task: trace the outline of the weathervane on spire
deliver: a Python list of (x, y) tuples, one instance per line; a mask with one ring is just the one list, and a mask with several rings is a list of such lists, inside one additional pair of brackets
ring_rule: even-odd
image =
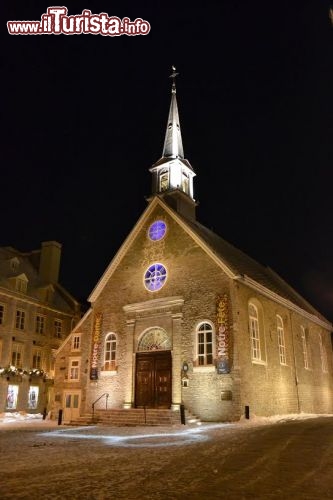
[(172, 86), (172, 93), (176, 93), (176, 85), (175, 80), (177, 76), (179, 73), (176, 72), (176, 68), (173, 64), (172, 66), (172, 71), (173, 71), (171, 75), (169, 77), (173, 79)]

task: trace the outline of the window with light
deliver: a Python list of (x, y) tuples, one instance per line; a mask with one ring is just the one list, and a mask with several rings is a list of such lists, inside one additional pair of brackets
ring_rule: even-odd
[(72, 350), (80, 350), (81, 344), (81, 336), (79, 335), (74, 335), (72, 339)]
[(28, 396), (28, 408), (31, 409), (36, 409), (38, 404), (39, 387), (37, 386), (30, 386)]
[(213, 331), (212, 326), (208, 323), (201, 323), (198, 327), (196, 332), (197, 344), (197, 357), (199, 366), (209, 365), (213, 364)]
[(104, 370), (107, 371), (114, 371), (116, 368), (116, 357), (117, 339), (115, 333), (111, 333), (106, 336), (105, 343), (104, 365)]
[(277, 318), (277, 334), (278, 340), (279, 354), (280, 364), (285, 365), (286, 365), (286, 350), (285, 341), (284, 328), (283, 321), (281, 317), (277, 315), (276, 320)]
[(249, 306), (249, 325), (251, 345), (251, 351), (252, 359), (256, 361), (261, 361), (261, 350), (260, 341), (259, 326), (258, 309), (254, 304), (250, 303)]
[(164, 285), (167, 277), (167, 272), (164, 266), (159, 263), (155, 263), (148, 268), (145, 273), (144, 278), (144, 284), (147, 290), (152, 291), (157, 291), (161, 289)]
[(165, 235), (166, 231), (166, 224), (164, 221), (158, 220), (153, 223), (149, 228), (148, 233), (150, 240), (155, 241), (161, 240)]
[(307, 369), (311, 369), (311, 358), (309, 346), (308, 332), (306, 330), (304, 326), (301, 326), (301, 334), (302, 344), (303, 356), (304, 368)]
[(80, 373), (79, 374), (80, 366), (80, 360), (78, 359), (72, 359), (70, 360), (69, 373), (69, 379), (72, 381), (78, 381)]
[(169, 186), (169, 173), (168, 171), (164, 171), (160, 174), (159, 181), (159, 191), (162, 192), (168, 190)]

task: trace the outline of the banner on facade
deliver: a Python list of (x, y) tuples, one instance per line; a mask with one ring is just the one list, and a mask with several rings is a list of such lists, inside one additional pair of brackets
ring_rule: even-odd
[(228, 315), (228, 298), (225, 293), (222, 297), (218, 297), (217, 302), (217, 317), (216, 321), (217, 341), (217, 374), (225, 374), (230, 373), (230, 337)]
[(100, 346), (101, 337), (102, 319), (102, 313), (96, 313), (93, 327), (92, 338), (91, 360), (90, 371), (90, 380), (98, 380), (98, 365)]

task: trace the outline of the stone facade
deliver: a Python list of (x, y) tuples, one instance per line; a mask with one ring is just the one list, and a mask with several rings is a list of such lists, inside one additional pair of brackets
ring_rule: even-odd
[(152, 176), (152, 195), (148, 200), (148, 206), (102, 276), (89, 298), (91, 308), (59, 349), (56, 360), (54, 415), (64, 410), (64, 421), (69, 421), (96, 408), (121, 408), (140, 407), (177, 409), (182, 405), (204, 421), (233, 421), (245, 414), (268, 415), (303, 412), (333, 412), (332, 351), (330, 340), (332, 325), (269, 268), (265, 268), (196, 221), (196, 203), (193, 197), (194, 170), (184, 155), (176, 97), (176, 72), (173, 67), (171, 101), (162, 156), (150, 169)]
[[(91, 413), (92, 404), (99, 398), (95, 408), (105, 408), (107, 398), (108, 408), (136, 407), (138, 386), (137, 359), (141, 341), (147, 333), (155, 329), (165, 332), (170, 344), (172, 365), (170, 369), (171, 383), (171, 408), (178, 408), (180, 404), (205, 421), (230, 421), (240, 419), (247, 406), (252, 415), (268, 415), (303, 412), (329, 413), (333, 411), (332, 354), (330, 339), (331, 325), (311, 308), (309, 312), (278, 295), (266, 293), (240, 275), (225, 271), (225, 266), (184, 220), (157, 196), (152, 201), (97, 285), (91, 296), (91, 308), (58, 351), (56, 366), (54, 414), (66, 404), (66, 396), (76, 395), (80, 400), (77, 408), (65, 410), (65, 420), (72, 418), (73, 414)], [(217, 367), (217, 299), (225, 295), (228, 304), (227, 321), (229, 340), (230, 372), (219, 374)], [(145, 271), (153, 261), (162, 263), (168, 273), (164, 286), (159, 291), (149, 292), (144, 285)], [(198, 363), (198, 326), (204, 323), (212, 326), (213, 354), (211, 362)], [(252, 358), (249, 313), (249, 303), (254, 303), (259, 311), (259, 327), (261, 360)], [(103, 315), (99, 342), (97, 380), (90, 379), (95, 318), (97, 314)], [(116, 336), (116, 360), (112, 370), (104, 370), (106, 339), (111, 332)], [(167, 229), (165, 236), (159, 241), (149, 240), (148, 230), (155, 221), (163, 221)], [(283, 323), (285, 361), (281, 363), (277, 328), (277, 315)], [(301, 326), (308, 334), (308, 347), (312, 365), (305, 369)], [(70, 380), (70, 361), (78, 357), (80, 372), (76, 380)], [(74, 337), (80, 337), (80, 349), (73, 350)], [(319, 333), (322, 339), (322, 352), (319, 345)], [(323, 352), (327, 363), (323, 366)], [(164, 347), (156, 346), (157, 351)]]

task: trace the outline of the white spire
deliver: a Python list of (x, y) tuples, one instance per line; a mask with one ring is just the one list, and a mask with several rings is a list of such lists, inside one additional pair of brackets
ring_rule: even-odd
[(152, 196), (157, 195), (164, 198), (171, 207), (184, 216), (188, 218), (195, 219), (195, 210), (196, 204), (193, 191), (193, 179), (196, 174), (188, 160), (184, 158), (184, 154), (179, 119), (178, 109), (176, 97), (176, 88), (175, 79), (178, 74), (175, 67), (172, 66), (173, 73), (169, 77), (173, 79), (172, 86), (171, 101), (166, 132), (162, 156), (150, 169), (152, 176)]
[(173, 66), (172, 67), (173, 72), (169, 77), (173, 79), (172, 86), (171, 97), (171, 101), (167, 125), (162, 157), (169, 158), (179, 158), (184, 159), (184, 153), (181, 134), (180, 126), (178, 109), (176, 97), (176, 86), (175, 79), (178, 74), (175, 70), (177, 69)]

